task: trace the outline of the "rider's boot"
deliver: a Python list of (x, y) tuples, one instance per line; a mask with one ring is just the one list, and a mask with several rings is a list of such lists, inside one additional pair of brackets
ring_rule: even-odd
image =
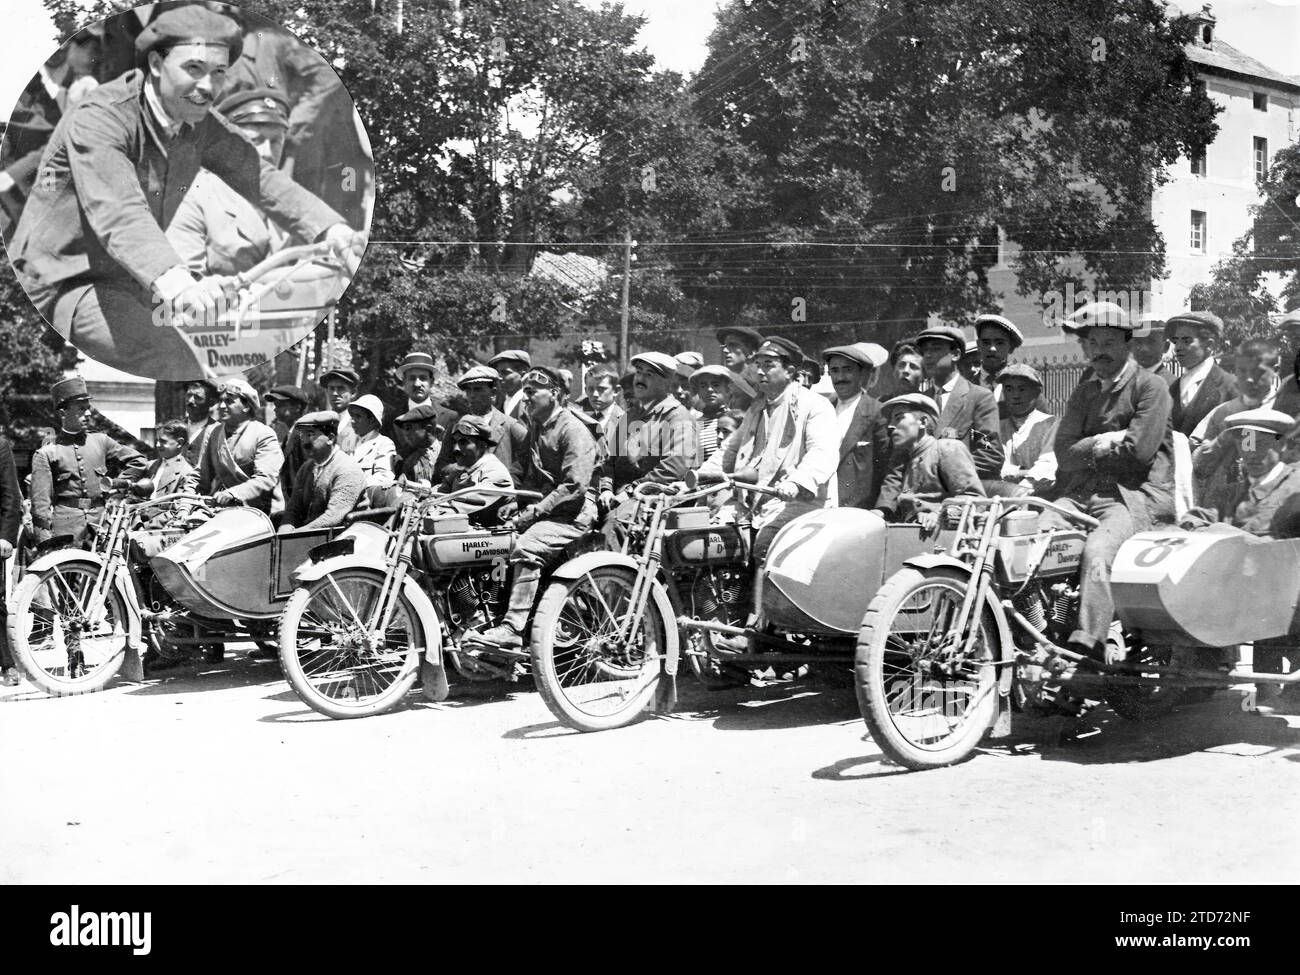
[(498, 625), (470, 635), (476, 642), (488, 644), (507, 650), (521, 650), (523, 641), (522, 636), (540, 584), (541, 570), (538, 566), (521, 564), (517, 567), (507, 611)]

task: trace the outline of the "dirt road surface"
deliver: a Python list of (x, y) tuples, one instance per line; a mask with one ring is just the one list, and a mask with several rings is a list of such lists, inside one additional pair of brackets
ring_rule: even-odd
[(240, 658), (161, 681), (115, 685), (100, 694), (51, 701), (25, 685), (0, 694), (0, 734), (5, 744), (0, 784), (0, 883), (576, 882), (1294, 882), (1300, 874), (1294, 827), (1300, 820), (1300, 714), (1247, 712), (1227, 693), (1146, 726), (1128, 723), (1106, 711), (1094, 715), (1100, 733), (1061, 743), (1056, 719), (1021, 719), (1013, 739), (989, 743), (967, 764), (915, 774), (886, 763), (867, 735), (847, 683), (806, 682), (711, 694), (684, 678), (680, 710), (613, 733), (582, 735), (559, 726), (528, 686), (458, 685), (442, 706), (411, 696), (409, 705), (390, 715), (343, 722), (321, 718), (296, 699), (275, 666)]

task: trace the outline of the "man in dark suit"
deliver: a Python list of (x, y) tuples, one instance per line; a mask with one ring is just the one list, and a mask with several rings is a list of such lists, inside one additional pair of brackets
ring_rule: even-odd
[[(527, 428), (525, 424), (508, 416), (495, 406), (501, 376), (493, 367), (478, 365), (470, 368), (456, 383), (466, 396), (467, 410), (457, 420), (467, 415), (476, 417), (486, 423), (491, 435), (491, 452), (500, 460), (515, 482), (522, 480), (527, 454)], [(447, 436), (443, 438), (435, 472), (441, 477), (455, 460), (455, 437)]]
[(396, 370), (402, 385), (401, 389), (382, 398), (386, 422), (381, 431), (387, 436), (393, 437), (393, 423), (396, 418), (427, 403), (433, 406), (436, 412), (436, 434), (440, 444), (454, 425), (457, 418), (455, 413), (436, 402), (432, 397), (432, 392), (435, 375), (435, 361), (428, 352), (412, 352), (406, 356)]
[(1204, 418), (1218, 406), (1237, 396), (1236, 379), (1218, 366), (1213, 354), (1222, 336), (1223, 322), (1208, 310), (1178, 313), (1166, 322), (1165, 334), (1173, 346), (1174, 354), (1184, 371), (1171, 386), (1173, 430), (1189, 437)]
[(43, 154), (33, 191), (25, 207), (9, 251), (16, 274), (37, 309), (64, 338), (100, 362), (153, 378), (188, 380), (204, 373), (177, 326), (187, 320), (209, 323), (236, 291), (235, 279), (221, 276), (196, 279), (163, 233), (202, 166), (217, 175), (240, 194), (259, 203), (272, 216), (284, 220), (302, 239), (327, 241), (338, 255), (352, 257), (364, 247), (364, 237), (352, 230), (336, 212), (265, 161), (235, 127), (210, 109), (222, 88), (226, 66), (243, 41), (234, 21), (196, 4), (161, 13), (137, 39), (137, 52), (148, 64), (95, 89), (62, 118)]
[(888, 353), (880, 346), (868, 343), (827, 348), (821, 355), (835, 393), (833, 400), (840, 439), (838, 471), (829, 486), (831, 504), (841, 507), (873, 508), (889, 461), (890, 438), (879, 400), (865, 390), (877, 370), (888, 361)]
[(957, 372), (956, 365), (965, 351), (966, 339), (961, 329), (950, 325), (930, 326), (916, 338), (915, 343), (923, 358), (925, 378), (921, 392), (936, 402), (940, 410), (937, 437), (961, 440), (966, 443), (981, 480), (995, 480), (1000, 478), (1004, 460), (997, 405), (992, 392), (972, 384)]
[[(22, 498), (11, 446), (5, 438), (0, 437), (0, 594), (6, 590), (4, 573), (9, 570), (9, 562), (14, 552), (22, 516)], [(0, 682), (5, 686), (16, 686), (20, 681), (10, 653), (7, 634), (4, 600), (0, 599)]]

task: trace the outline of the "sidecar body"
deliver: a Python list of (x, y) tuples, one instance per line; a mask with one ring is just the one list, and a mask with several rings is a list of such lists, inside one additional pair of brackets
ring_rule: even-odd
[(770, 547), (760, 577), (762, 621), (786, 632), (838, 636), (858, 633), (869, 604), (885, 581), (914, 556), (948, 550), (955, 533), (947, 530), (923, 535), (919, 524), (890, 524), (870, 511), (854, 508), (833, 508), (814, 511), (793, 520), (780, 531)]
[(1112, 585), (1118, 617), (1126, 627), (1140, 631), (1147, 643), (1192, 647), (1223, 647), (1293, 636), (1300, 642), (1300, 539), (1274, 539), (1257, 536), (1224, 524), (1193, 531), (1174, 529), (1139, 533), (1122, 545), (1112, 569)]
[[(218, 512), (210, 520), (150, 559), (150, 566), (161, 584), (176, 601), (198, 616), (210, 619), (264, 620), (277, 618), (295, 587), (293, 571), (308, 560), (310, 550), (340, 535), (341, 528), (303, 530), (277, 534), (268, 516), (252, 508), (229, 508)], [(346, 529), (346, 533), (358, 538), (358, 544), (379, 545), (381, 552), (388, 533), (382, 526), (359, 522)]]

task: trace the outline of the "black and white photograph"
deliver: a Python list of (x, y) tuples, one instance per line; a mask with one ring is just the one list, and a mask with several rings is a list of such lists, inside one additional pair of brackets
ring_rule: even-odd
[[(1089, 960), (1147, 946), (1240, 960), (1275, 936), (1245, 894), (1300, 877), (1300, 870), (1300, 342), (1300, 1), (1262, 0), (266, 0), (245, 3), (21, 0), (0, 37), (0, 104), (13, 104), (0, 156), (0, 540), (5, 600), (0, 697), (0, 884), (61, 886), (411, 884), (1114, 885), (1082, 914), (1070, 950)], [(63, 905), (37, 936), (55, 948), (109, 943), (87, 899)], [(1149, 887), (1213, 886), (1202, 898)]]

